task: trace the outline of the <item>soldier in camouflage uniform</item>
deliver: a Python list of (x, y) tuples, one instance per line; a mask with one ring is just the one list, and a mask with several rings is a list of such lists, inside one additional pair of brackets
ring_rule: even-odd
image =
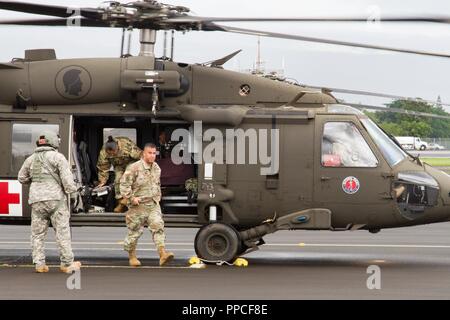
[(115, 193), (117, 201), (117, 205), (113, 212), (119, 213), (126, 211), (126, 201), (123, 200), (120, 192), (120, 180), (127, 166), (132, 163), (139, 160), (141, 158), (142, 150), (136, 146), (136, 144), (126, 137), (118, 137), (114, 138), (110, 136), (100, 152), (97, 164), (98, 171), (99, 185), (96, 187), (101, 187), (107, 183), (109, 176), (109, 170), (112, 164), (114, 168), (115, 174)]
[(71, 246), (70, 224), (69, 226), (70, 214), (68, 208), (66, 194), (74, 194), (77, 190), (69, 164), (65, 157), (57, 151), (59, 144), (59, 139), (55, 132), (46, 132), (39, 136), (37, 142), (37, 147), (32, 155), (26, 159), (19, 172), (18, 179), (22, 184), (31, 184), (29, 195), (29, 203), (32, 207), (31, 237), (33, 262), (37, 273), (44, 273), (49, 271), (45, 261), (44, 243), (50, 221), (56, 233), (56, 240), (60, 253), (60, 258), (61, 264), (60, 269), (62, 272), (69, 273), (80, 268), (81, 264), (78, 262), (74, 262), (74, 258)]
[(188, 203), (192, 203), (197, 199), (198, 193), (198, 182), (197, 178), (190, 178), (185, 181), (185, 188), (187, 192), (188, 196)]
[(120, 186), (120, 190), (124, 199), (127, 199), (129, 206), (126, 216), (126, 223), (128, 230), (128, 234), (124, 242), (124, 250), (129, 253), (129, 262), (131, 266), (140, 266), (141, 264), (136, 255), (136, 250), (137, 242), (143, 232), (144, 225), (147, 224), (152, 234), (154, 242), (158, 249), (160, 257), (160, 266), (165, 264), (174, 258), (173, 253), (165, 251), (165, 240), (164, 223), (159, 203), (161, 199), (160, 179), (161, 169), (155, 161), (156, 155), (156, 146), (150, 143), (145, 146), (141, 160), (128, 166), (121, 179)]

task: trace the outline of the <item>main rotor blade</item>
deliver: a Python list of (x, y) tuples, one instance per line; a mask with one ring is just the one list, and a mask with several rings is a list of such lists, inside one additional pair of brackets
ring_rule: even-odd
[(43, 15), (55, 16), (60, 17), (66, 17), (71, 16), (67, 13), (68, 7), (63, 6), (45, 5), (31, 3), (12, 1), (0, 1), (0, 9), (7, 10), (36, 14)]
[[(392, 22), (425, 22), (450, 23), (450, 17), (444, 16), (408, 16), (404, 17), (390, 16), (384, 17), (358, 16), (324, 17), (290, 17), (284, 18), (262, 17), (210, 17), (188, 16), (170, 17), (168, 21), (173, 22), (185, 23), (218, 22), (268, 22), (272, 21), (276, 22), (289, 21), (320, 22), (365, 22), (369, 21)], [(66, 6), (38, 4), (28, 2), (6, 1), (0, 1), (0, 9), (22, 12), (27, 13), (63, 17), (68, 17), (72, 15), (68, 10), (73, 6)], [(179, 10), (179, 12), (189, 12), (189, 9), (185, 7), (164, 5), (160, 3), (153, 4), (149, 2), (132, 2), (127, 4), (118, 4), (124, 7), (136, 8), (146, 10), (159, 10), (165, 6), (171, 9)], [(78, 8), (83, 11), (97, 14), (101, 11), (95, 8)], [(81, 15), (89, 17), (83, 13)]]
[(294, 17), (279, 18), (269, 17), (235, 17), (212, 17), (190, 16), (183, 16), (181, 17), (176, 17), (167, 19), (166, 22), (175, 23), (192, 23), (215, 22), (370, 22), (420, 22), (443, 23), (450, 23), (450, 17), (382, 17), (378, 18), (364, 17)]
[(379, 111), (386, 112), (390, 112), (404, 114), (414, 116), (416, 116), (434, 118), (450, 120), (450, 116), (441, 115), (429, 113), (420, 112), (397, 108), (393, 108), (376, 106), (361, 104), (357, 104), (344, 102), (341, 104), (346, 105), (360, 109), (366, 109)]
[(446, 103), (418, 98), (408, 97), (382, 93), (354, 90), (349, 89), (345, 89), (326, 87), (312, 86), (305, 84), (300, 84), (309, 88), (332, 92), (335, 93), (342, 93), (347, 94), (360, 95), (378, 97), (392, 99), (400, 100), (404, 100), (416, 102), (422, 102), (435, 105), (450, 106), (450, 104)]
[[(43, 5), (24, 2), (6, 1), (0, 1), (0, 9), (66, 18), (72, 18), (76, 15), (86, 18), (81, 20), (81, 26), (106, 27), (133, 27), (141, 29), (168, 30), (190, 30), (221, 31), (233, 33), (246, 34), (311, 42), (360, 48), (371, 49), (420, 55), (449, 58), (450, 54), (438, 53), (418, 50), (406, 49), (360, 43), (325, 39), (272, 32), (262, 31), (218, 25), (212, 21), (244, 22), (249, 21), (330, 21), (368, 21), (360, 17), (314, 18), (241, 18), (201, 17), (189, 16), (185, 14), (186, 10), (177, 9), (177, 7), (164, 9), (162, 4), (143, 3), (139, 2), (128, 4), (129, 7), (138, 8), (138, 14), (131, 19), (122, 9), (121, 5), (117, 6), (117, 11), (105, 15), (104, 9), (86, 8), (74, 8), (63, 6)], [(449, 23), (449, 19), (445, 17), (389, 17), (378, 20), (396, 22), (403, 21), (414, 22), (418, 21), (425, 22), (436, 22)], [(11, 22), (0, 22), (2, 24), (60, 26), (65, 25), (59, 20), (45, 20), (27, 20)], [(146, 10), (150, 10), (151, 15), (147, 16)], [(172, 14), (165, 11), (174, 9)]]
[[(35, 26), (59, 26), (74, 27), (78, 26), (83, 27), (122, 27), (118, 25), (111, 25), (105, 22), (101, 21), (88, 19), (80, 17), (77, 17), (78, 20), (73, 20), (73, 18), (69, 19), (61, 18), (37, 19), (27, 19), (5, 20), (0, 20), (0, 25), (12, 25)], [(74, 21), (78, 21), (79, 25), (73, 24)]]
[(310, 37), (288, 34), (279, 33), (232, 27), (210, 23), (205, 30), (208, 31), (215, 30), (233, 33), (252, 35), (269, 37), (303, 41), (336, 45), (350, 47), (388, 51), (394, 52), (407, 53), (419, 55), (429, 56), (450, 58), (450, 54), (438, 53), (417, 50), (396, 48), (384, 46), (365, 44), (353, 42), (341, 41)]
[(73, 16), (75, 14), (81, 15), (87, 17), (95, 18), (99, 17), (99, 10), (92, 8), (81, 8), (74, 6), (66, 6), (46, 5), (23, 2), (11, 1), (0, 1), (0, 9), (20, 12), (34, 14), (52, 16), (65, 18)]

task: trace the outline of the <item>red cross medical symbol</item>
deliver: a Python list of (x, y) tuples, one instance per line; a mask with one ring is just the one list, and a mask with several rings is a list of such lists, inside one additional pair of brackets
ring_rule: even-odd
[(352, 191), (356, 189), (357, 187), (357, 186), (356, 182), (352, 179), (346, 182), (345, 186), (347, 189)]
[(8, 190), (8, 182), (0, 182), (0, 214), (9, 214), (9, 205), (12, 204), (20, 204), (20, 194), (16, 193), (9, 193)]

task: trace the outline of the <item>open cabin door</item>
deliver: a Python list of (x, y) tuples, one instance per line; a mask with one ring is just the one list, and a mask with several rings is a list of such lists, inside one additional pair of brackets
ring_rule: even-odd
[(27, 222), (31, 216), (31, 208), (28, 202), (28, 197), (29, 187), (21, 185), (17, 179), (19, 171), (25, 159), (33, 153), (36, 147), (36, 140), (39, 134), (44, 131), (53, 131), (58, 133), (61, 139), (60, 150), (68, 159), (69, 147), (71, 139), (71, 115), (37, 114), (22, 114), (0, 113), (0, 136), (2, 141), (0, 144), (0, 220), (13, 220), (19, 222)]

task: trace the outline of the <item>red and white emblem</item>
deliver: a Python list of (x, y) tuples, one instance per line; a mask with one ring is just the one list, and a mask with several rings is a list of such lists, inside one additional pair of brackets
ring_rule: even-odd
[(18, 181), (12, 180), (0, 180), (0, 218), (4, 216), (22, 216), (22, 185)]
[(350, 194), (354, 194), (358, 191), (360, 187), (360, 183), (358, 179), (357, 178), (353, 176), (349, 176), (344, 179), (342, 183), (342, 188), (345, 193)]

